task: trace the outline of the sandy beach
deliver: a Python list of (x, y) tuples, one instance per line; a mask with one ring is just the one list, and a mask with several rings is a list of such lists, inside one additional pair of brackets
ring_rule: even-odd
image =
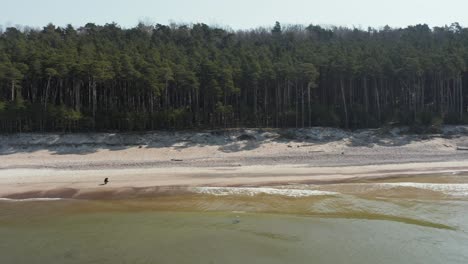
[[(462, 149), (468, 145), (468, 126), (446, 126), (437, 134), (416, 135), (403, 128), (350, 131), (327, 128), (295, 129), (280, 130), (274, 129), (252, 129), (193, 132), (156, 132), (140, 134), (119, 134), (105, 133), (83, 134), (17, 134), (0, 136), (0, 198), (78, 198), (87, 199), (149, 196), (164, 193), (183, 190), (187, 187), (202, 186), (258, 186), (304, 184), (320, 184), (371, 180), (378, 178), (399, 177), (419, 175), (448, 175), (468, 172), (468, 152)], [(111, 180), (108, 185), (100, 185), (107, 176)]]

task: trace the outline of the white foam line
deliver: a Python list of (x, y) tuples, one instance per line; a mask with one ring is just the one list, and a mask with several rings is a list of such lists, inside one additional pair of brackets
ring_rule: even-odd
[(238, 195), (252, 196), (260, 194), (265, 194), (278, 195), (292, 197), (305, 197), (309, 196), (332, 195), (336, 195), (339, 193), (326, 191), (312, 190), (288, 189), (262, 188), (235, 187), (195, 187), (191, 189), (196, 193), (213, 195), (217, 196)]
[(410, 187), (435, 191), (444, 193), (445, 194), (455, 196), (468, 196), (468, 184), (447, 184), (425, 183), (403, 182), (399, 183), (381, 183), (378, 185), (385, 187)]
[(64, 200), (61, 198), (36, 198), (18, 199), (4, 198), (0, 198), (0, 201), (17, 202), (37, 201), (53, 201)]

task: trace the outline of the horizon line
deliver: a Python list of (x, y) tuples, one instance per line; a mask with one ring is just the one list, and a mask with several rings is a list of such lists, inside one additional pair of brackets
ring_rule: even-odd
[(24, 24), (10, 23), (0, 24), (0, 30), (4, 30), (8, 28), (15, 28), (21, 31), (26, 29), (35, 30), (40, 30), (50, 25), (52, 25), (58, 28), (65, 28), (70, 25), (77, 29), (85, 26), (88, 24), (94, 24), (97, 26), (104, 26), (114, 24), (123, 30), (136, 28), (141, 24), (148, 26), (154, 26), (159, 25), (180, 27), (183, 26), (191, 26), (199, 24), (203, 24), (208, 26), (211, 28), (217, 28), (235, 32), (240, 31), (248, 31), (260, 29), (269, 29), (273, 28), (275, 23), (279, 22), (282, 27), (302, 26), (306, 27), (311, 26), (319, 26), (328, 29), (340, 28), (364, 30), (371, 29), (383, 29), (388, 26), (391, 29), (402, 29), (419, 25), (426, 25), (432, 29), (440, 27), (449, 27), (455, 24), (459, 25), (462, 28), (466, 28), (460, 22), (455, 21), (441, 25), (431, 25), (425, 22), (410, 24), (403, 26), (393, 26), (388, 24), (376, 26), (364, 26), (360, 24), (356, 25), (352, 24), (343, 25), (341, 24), (319, 23), (294, 23), (275, 21), (269, 25), (261, 25), (245, 28), (234, 28), (229, 25), (218, 23), (209, 23), (196, 21), (196, 22), (169, 21), (168, 23), (162, 23), (139, 20), (136, 24), (132, 26), (122, 25), (115, 21), (101, 23), (91, 22), (87, 22), (82, 25), (79, 25), (75, 23), (57, 24), (53, 22), (48, 22), (47, 24), (40, 26), (33, 26)]

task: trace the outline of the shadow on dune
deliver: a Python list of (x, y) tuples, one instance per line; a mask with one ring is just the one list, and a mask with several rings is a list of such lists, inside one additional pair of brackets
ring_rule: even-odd
[(448, 126), (443, 128), (443, 133), (430, 135), (418, 135), (409, 133), (407, 128), (390, 128), (358, 130), (353, 132), (341, 129), (320, 127), (296, 129), (233, 129), (202, 131), (159, 131), (143, 133), (84, 133), (66, 134), (44, 133), (28, 133), (4, 135), (0, 135), (0, 155), (8, 155), (18, 153), (30, 153), (46, 150), (55, 155), (84, 155), (96, 152), (100, 150), (117, 151), (132, 148), (166, 148), (170, 147), (181, 151), (187, 148), (209, 146), (217, 146), (220, 152), (229, 153), (254, 150), (266, 143), (273, 143), (296, 144), (295, 147), (310, 146), (318, 146), (332, 142), (340, 142), (349, 147), (366, 147), (371, 148), (375, 146), (397, 147), (437, 137), (450, 138), (468, 134), (468, 127), (460, 126)]

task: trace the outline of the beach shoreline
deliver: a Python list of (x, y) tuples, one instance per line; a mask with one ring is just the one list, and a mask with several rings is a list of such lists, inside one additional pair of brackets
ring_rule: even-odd
[[(439, 135), (418, 135), (406, 133), (401, 128), (390, 130), (364, 130), (353, 132), (328, 128), (277, 130), (245, 129), (241, 130), (198, 132), (160, 132), (137, 134), (20, 134), (0, 136), (0, 198), (66, 198), (93, 199), (148, 196), (174, 192), (183, 192), (184, 188), (206, 186), (229, 187), (253, 187), (277, 185), (342, 183), (418, 175), (443, 175), (462, 174), (468, 172), (468, 152), (456, 148), (468, 145), (468, 129), (463, 126), (445, 127)], [(100, 185), (107, 176), (110, 180), (109, 185)]]

